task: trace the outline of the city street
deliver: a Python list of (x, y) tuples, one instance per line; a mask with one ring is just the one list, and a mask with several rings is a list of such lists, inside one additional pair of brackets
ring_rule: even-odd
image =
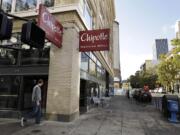
[(162, 116), (159, 110), (156, 110), (154, 106), (150, 105), (135, 103), (136, 102), (131, 103), (126, 97), (121, 96), (117, 96), (112, 98), (109, 105), (104, 108), (100, 107), (93, 109), (87, 113), (80, 116), (80, 118), (74, 122), (66, 123), (50, 121), (43, 121), (43, 124), (39, 126), (34, 125), (32, 122), (24, 127), (20, 127), (18, 120), (0, 119), (0, 127), (1, 135), (178, 135), (180, 132), (180, 124), (174, 124), (170, 123), (164, 118)]
[[(1, 0), (0, 3), (1, 10), (0, 15), (0, 135), (180, 135), (180, 15), (179, 10), (180, 0), (170, 1), (158, 0), (149, 1), (145, 0), (136, 1), (130, 0)], [(28, 119), (34, 117), (34, 119)]]

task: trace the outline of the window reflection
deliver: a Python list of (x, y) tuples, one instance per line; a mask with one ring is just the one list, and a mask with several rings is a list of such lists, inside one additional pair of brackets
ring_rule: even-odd
[(102, 73), (101, 68), (97, 67), (97, 78), (101, 79), (102, 77)]
[(18, 51), (16, 50), (10, 49), (0, 48), (0, 66), (7, 65), (16, 65), (17, 61)]
[(12, 4), (12, 0), (3, 0), (2, 3), (2, 9), (6, 12), (10, 12), (11, 10), (12, 5), (11, 7)]
[(102, 74), (101, 72), (102, 76), (102, 79), (105, 80), (106, 78), (106, 71), (103, 67), (102, 70)]
[(50, 47), (46, 47), (42, 49), (38, 49), (34, 48), (29, 49), (25, 50), (27, 49), (22, 50), (22, 57), (21, 64), (24, 65), (48, 65), (49, 63), (49, 57)]
[(97, 61), (97, 59), (95, 55), (94, 55), (91, 51), (89, 55), (92, 60), (96, 63)]
[[(6, 48), (0, 48), (0, 66), (9, 65), (17, 65), (18, 57), (18, 50)], [(13, 44), (17, 47), (19, 45), (15, 43), (19, 42), (18, 41), (18, 33), (14, 33), (14, 35), (13, 33), (11, 39), (7, 40), (3, 40), (1, 43), (1, 45), (5, 47), (7, 46), (11, 46), (13, 47), (12, 43)]]
[(37, 1), (38, 0), (16, 0), (16, 11), (20, 11), (34, 9), (36, 7)]
[(48, 7), (55, 5), (54, 4), (54, 0), (42, 0), (42, 4), (43, 4)]
[(90, 9), (87, 3), (86, 3), (84, 11), (84, 16), (87, 23), (90, 29), (92, 28), (92, 17), (90, 11)]
[(96, 76), (96, 67), (95, 63), (91, 60), (90, 61), (90, 66), (89, 73), (94, 76)]
[(18, 93), (20, 85), (20, 77), (18, 76), (0, 76), (0, 109), (4, 109), (5, 108), (10, 109), (15, 108), (13, 109), (17, 108), (18, 97)]
[(99, 60), (97, 60), (97, 65), (100, 67), (102, 67), (101, 62), (100, 64)]
[(88, 66), (89, 58), (85, 53), (81, 53), (81, 69), (87, 72), (88, 72)]
[(82, 52), (81, 55), (81, 69), (86, 72), (93, 76), (94, 76), (101, 80), (105, 80), (106, 74), (105, 75), (105, 70), (100, 62), (92, 52), (87, 52), (89, 53), (85, 52), (86, 53)]
[(86, 23), (91, 30), (92, 27), (92, 17), (91, 12), (89, 6), (87, 2), (87, 0), (81, 0), (80, 3), (83, 8), (83, 15), (86, 21)]

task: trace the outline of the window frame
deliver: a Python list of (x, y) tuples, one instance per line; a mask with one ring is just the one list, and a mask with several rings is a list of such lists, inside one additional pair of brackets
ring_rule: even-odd
[[(82, 7), (83, 5), (83, 11), (82, 9), (83, 13), (82, 13), (85, 20), (86, 25), (90, 28), (88, 29), (92, 29), (93, 27), (93, 17), (91, 9), (90, 11), (90, 6), (87, 1), (88, 0), (82, 0), (83, 4), (84, 5), (81, 4)], [(88, 19), (87, 18), (87, 14), (85, 13), (88, 13)], [(89, 18), (91, 20), (88, 20)]]
[[(10, 13), (20, 12), (27, 11), (34, 11), (38, 9), (39, 4), (43, 3), (42, 2), (42, 0), (36, 0), (36, 4), (34, 8), (32, 8), (25, 10), (21, 10), (17, 11), (16, 8), (17, 0), (11, 0), (11, 4), (12, 2), (11, 7), (11, 8), (9, 12)], [(52, 6), (47, 6), (49, 7), (53, 7), (55, 3), (55, 0), (51, 0), (52, 2)], [(1, 7), (3, 4), (4, 0), (2, 0), (0, 3), (2, 2)], [(6, 11), (5, 10), (5, 12), (6, 12)]]

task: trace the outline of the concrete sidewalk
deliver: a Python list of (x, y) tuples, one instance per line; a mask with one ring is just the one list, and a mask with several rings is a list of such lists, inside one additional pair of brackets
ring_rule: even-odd
[(81, 115), (79, 119), (73, 122), (68, 123), (49, 121), (43, 121), (43, 125), (39, 126), (34, 125), (32, 121), (26, 126), (22, 128), (20, 125), (19, 120), (0, 119), (0, 134), (3, 135), (176, 135), (180, 134), (180, 124), (175, 124), (169, 123), (166, 119), (162, 117), (161, 113), (152, 105), (140, 104), (135, 102), (131, 102), (125, 97), (120, 96), (116, 96), (111, 99), (110, 106), (105, 108), (100, 107), (93, 109), (85, 114)]

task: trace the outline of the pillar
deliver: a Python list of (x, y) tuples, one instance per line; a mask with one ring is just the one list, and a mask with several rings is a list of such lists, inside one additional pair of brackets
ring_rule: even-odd
[(51, 120), (64, 121), (68, 122), (78, 118), (79, 116), (79, 99), (80, 71), (80, 54), (78, 50), (79, 46), (79, 33), (74, 23), (68, 23), (63, 25), (64, 26), (63, 39), (62, 48), (58, 48), (53, 45), (51, 46), (50, 55), (49, 71), (48, 86), (47, 99), (46, 114), (46, 118)]

